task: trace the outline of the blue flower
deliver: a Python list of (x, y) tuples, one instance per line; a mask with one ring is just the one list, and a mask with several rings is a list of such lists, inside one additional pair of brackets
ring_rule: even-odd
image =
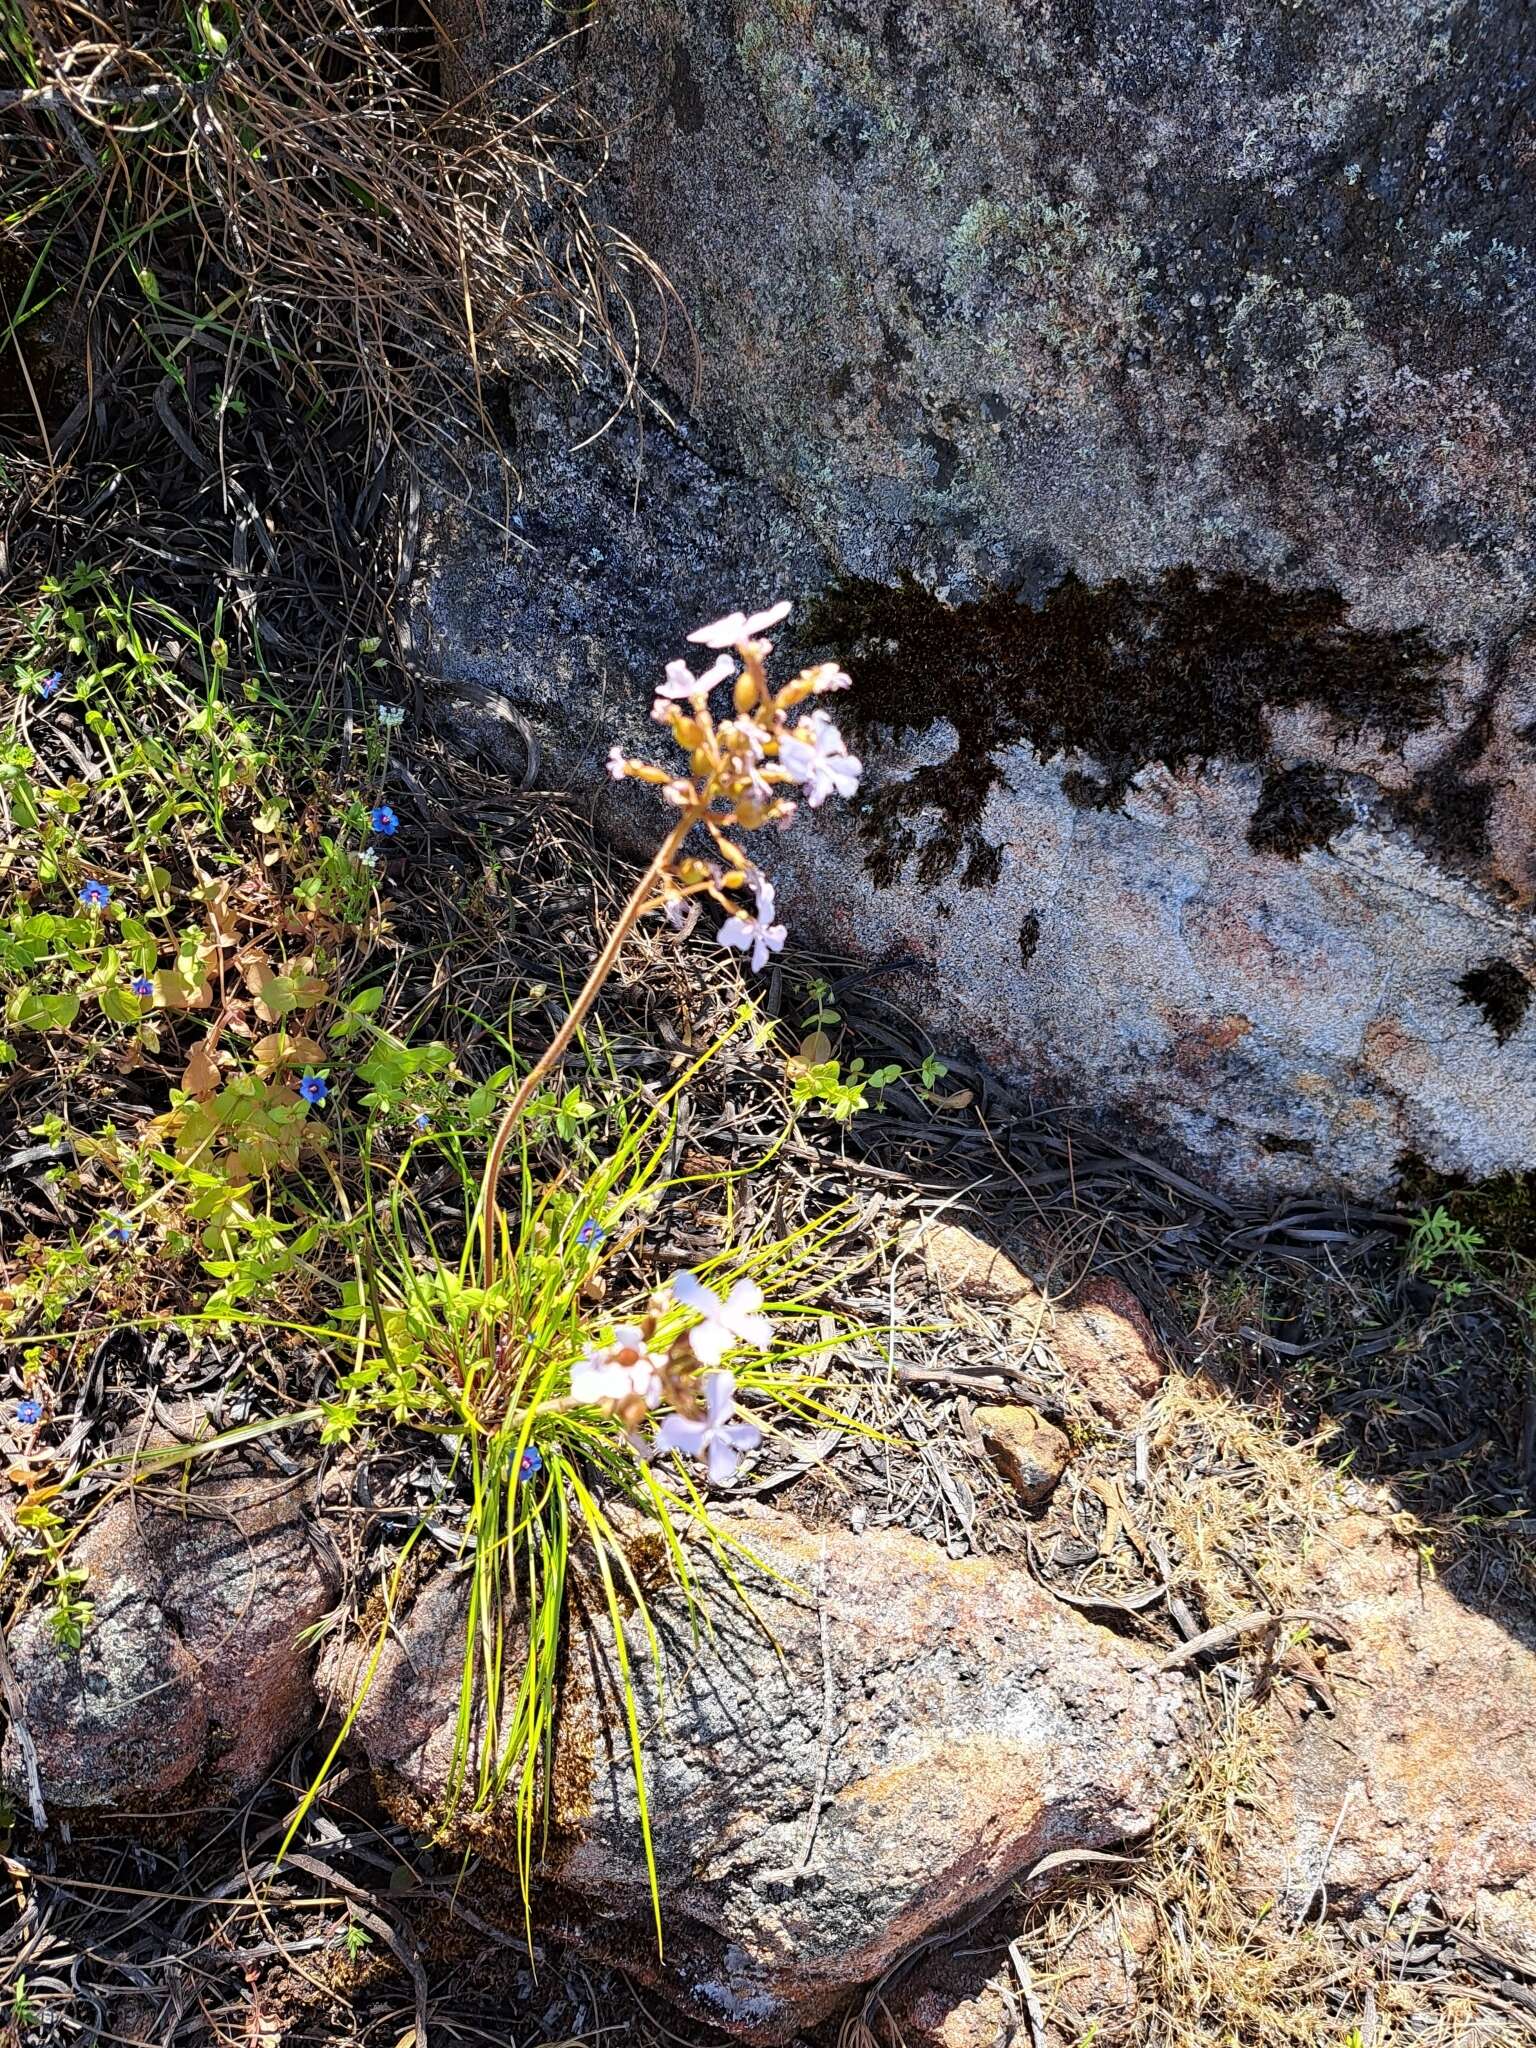
[(80, 890), (78, 901), (88, 909), (101, 910), (106, 907), (110, 899), (110, 888), (104, 883), (94, 878), (86, 881)]
[(24, 1398), (17, 1404), (16, 1419), (19, 1424), (26, 1426), (34, 1425), (41, 1421), (43, 1411), (40, 1403), (32, 1398)]
[(397, 832), (399, 822), (397, 816), (387, 804), (382, 804), (372, 808), (369, 815), (371, 828), (374, 832), (384, 836), (392, 836)]
[(299, 1084), (299, 1095), (307, 1103), (317, 1107), (324, 1106), (328, 1096), (328, 1083), (325, 1077), (307, 1071)]
[(107, 1235), (125, 1246), (134, 1239), (135, 1227), (130, 1219), (114, 1212), (108, 1219), (104, 1227)]
[(423, 1110), (417, 1113), (413, 1121), (413, 1127), (419, 1132), (426, 1132), (430, 1127), (430, 1118), (427, 1112)]
[(150, 998), (154, 992), (154, 986), (152, 980), (141, 971), (133, 977), (129, 985), (131, 994), (141, 999)]
[(584, 1247), (600, 1246), (605, 1240), (608, 1233), (596, 1220), (588, 1220), (581, 1225), (577, 1233), (577, 1243)]
[(519, 1463), (518, 1474), (519, 1483), (532, 1480), (543, 1468), (544, 1462), (538, 1450), (530, 1445), (523, 1453)]
[(39, 694), (46, 700), (54, 696), (62, 685), (63, 680), (62, 673), (58, 671), (53, 671), (39, 682)]

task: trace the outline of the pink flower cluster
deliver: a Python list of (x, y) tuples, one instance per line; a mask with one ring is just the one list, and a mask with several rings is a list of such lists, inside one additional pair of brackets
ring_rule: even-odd
[[(672, 1301), (699, 1318), (666, 1352), (654, 1350), (655, 1316), (616, 1328), (607, 1342), (588, 1351), (571, 1369), (571, 1398), (578, 1403), (604, 1406), (624, 1424), (630, 1440), (641, 1453), (673, 1452), (700, 1460), (712, 1485), (726, 1485), (735, 1475), (742, 1455), (762, 1441), (757, 1426), (735, 1417), (735, 1375), (721, 1366), (727, 1352), (740, 1345), (762, 1350), (772, 1341), (773, 1324), (762, 1312), (763, 1290), (749, 1279), (738, 1280), (721, 1296), (686, 1270), (672, 1277)], [(674, 1405), (650, 1443), (640, 1434), (638, 1424), (666, 1398)]]
[[(720, 944), (747, 953), (756, 971), (784, 946), (787, 928), (776, 919), (776, 887), (729, 835), (771, 823), (786, 828), (798, 808), (795, 791), (813, 811), (830, 796), (852, 797), (859, 787), (863, 763), (850, 752), (834, 720), (820, 707), (801, 712), (811, 698), (851, 687), (849, 675), (830, 662), (809, 667), (775, 692), (767, 680), (766, 663), (774, 644), (762, 636), (788, 616), (790, 605), (781, 602), (757, 614), (734, 612), (688, 636), (717, 657), (697, 675), (681, 659), (668, 663), (652, 706), (652, 719), (668, 727), (689, 761), (686, 776), (629, 757), (616, 745), (608, 758), (609, 775), (655, 783), (664, 801), (683, 812), (685, 825), (699, 824), (711, 835), (720, 860), (676, 857), (662, 877), (658, 902), (680, 924), (687, 898), (707, 893), (727, 912), (718, 934)], [(732, 714), (717, 721), (710, 708), (710, 697), (726, 683), (732, 684)], [(751, 909), (738, 900), (743, 890), (751, 893)]]

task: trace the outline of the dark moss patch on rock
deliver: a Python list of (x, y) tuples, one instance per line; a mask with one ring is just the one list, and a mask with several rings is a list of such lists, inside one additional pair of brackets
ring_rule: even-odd
[(1526, 976), (1510, 961), (1495, 958), (1468, 972), (1458, 983), (1464, 1001), (1480, 1010), (1502, 1046), (1512, 1038), (1525, 1020), (1532, 998), (1532, 986)]
[(1029, 966), (1038, 948), (1041, 932), (1041, 921), (1037, 911), (1031, 909), (1021, 922), (1019, 938), (1021, 961), (1025, 968)]
[(1000, 879), (1002, 860), (1001, 847), (975, 839), (971, 844), (969, 858), (960, 879), (963, 887), (992, 887)]
[(1352, 813), (1337, 793), (1337, 778), (1316, 765), (1303, 763), (1287, 768), (1271, 767), (1266, 774), (1247, 835), (1249, 845), (1256, 851), (1295, 859), (1310, 848), (1324, 847), (1352, 821)]
[[(906, 575), (895, 588), (857, 576), (833, 584), (807, 611), (803, 637), (853, 667), (861, 685), (842, 715), (860, 737), (951, 721), (959, 738), (953, 756), (878, 794), (863, 815), (871, 871), (880, 882), (894, 881), (914, 854), (920, 882), (938, 881), (972, 850), (987, 795), (1002, 777), (995, 755), (1022, 741), (1043, 757), (1079, 753), (1101, 764), (1099, 779), (1074, 769), (1073, 802), (1117, 808), (1137, 771), (1154, 761), (1174, 770), (1216, 758), (1257, 762), (1268, 753), (1266, 713), (1307, 704), (1323, 707), (1345, 732), (1376, 731), (1389, 745), (1432, 722), (1441, 709), (1446, 657), (1420, 628), (1390, 631), (1352, 626), (1346, 601), (1333, 589), (1277, 590), (1253, 577), (1181, 567), (1146, 581), (1114, 580), (1092, 587), (1069, 575), (1035, 607), (1002, 588), (965, 603), (947, 604)], [(938, 812), (938, 828), (920, 843), (912, 819), (925, 808)]]
[(1074, 807), (1081, 810), (1101, 810), (1117, 808), (1124, 790), (1118, 791), (1109, 781), (1079, 769), (1072, 769), (1063, 774), (1061, 786), (1063, 794)]
[(1494, 783), (1475, 774), (1492, 732), (1489, 708), (1486, 703), (1448, 751), (1420, 774), (1394, 805), (1398, 818), (1441, 863), (1463, 873), (1475, 873), (1491, 854), (1489, 821), (1495, 793)]

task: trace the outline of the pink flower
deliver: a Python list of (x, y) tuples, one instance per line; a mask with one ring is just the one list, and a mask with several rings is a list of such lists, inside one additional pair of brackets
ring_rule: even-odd
[(627, 772), (627, 762), (622, 748), (616, 744), (611, 747), (606, 764), (607, 773), (613, 779), (618, 780), (625, 779)]
[(814, 690), (818, 694), (852, 688), (852, 678), (834, 663), (824, 663), (807, 672)]
[(671, 1284), (672, 1297), (679, 1305), (698, 1313), (702, 1320), (688, 1332), (688, 1341), (698, 1363), (707, 1367), (718, 1366), (728, 1350), (738, 1343), (761, 1349), (772, 1341), (773, 1323), (760, 1312), (764, 1298), (761, 1288), (749, 1279), (738, 1280), (723, 1299), (687, 1270), (674, 1274)]
[(576, 1401), (597, 1403), (608, 1399), (618, 1404), (638, 1394), (649, 1408), (658, 1405), (662, 1391), (657, 1359), (648, 1351), (642, 1332), (633, 1326), (619, 1326), (608, 1345), (591, 1350), (571, 1368), (571, 1394)]
[(658, 697), (662, 699), (688, 699), (706, 696), (721, 683), (735, 674), (736, 664), (723, 652), (712, 665), (699, 676), (694, 676), (684, 661), (677, 660), (667, 663), (664, 682), (658, 686)]
[(829, 793), (849, 798), (857, 792), (862, 771), (862, 762), (849, 754), (838, 728), (824, 711), (816, 710), (780, 741), (779, 758), (788, 775), (805, 789), (810, 807), (817, 808)]
[(705, 1461), (709, 1483), (724, 1486), (735, 1476), (742, 1454), (760, 1444), (761, 1432), (754, 1424), (730, 1420), (734, 1405), (734, 1377), (728, 1372), (712, 1372), (704, 1382), (706, 1419), (694, 1420), (672, 1413), (663, 1420), (657, 1435), (657, 1449), (676, 1452)]
[(749, 714), (742, 714), (733, 721), (734, 728), (743, 742), (748, 758), (754, 762), (760, 762), (765, 758), (771, 735), (763, 725)]
[(754, 872), (753, 885), (756, 902), (755, 914), (736, 913), (723, 921), (717, 935), (719, 943), (726, 947), (750, 952), (752, 971), (761, 971), (770, 954), (781, 952), (787, 936), (786, 926), (773, 922), (775, 907), (775, 888), (766, 878)]
[(747, 616), (738, 610), (688, 635), (689, 643), (701, 644), (710, 649), (728, 649), (738, 647), (779, 623), (789, 614), (792, 605), (787, 601), (782, 601), (766, 611)]

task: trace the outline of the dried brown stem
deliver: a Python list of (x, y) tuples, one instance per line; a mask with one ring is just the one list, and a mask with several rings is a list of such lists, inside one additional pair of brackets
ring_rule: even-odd
[(692, 807), (685, 811), (663, 840), (651, 862), (637, 882), (562, 1026), (518, 1087), (506, 1109), (487, 1158), (482, 1187), (482, 1286), (488, 1291), (493, 1283), (498, 1212), (497, 1190), (506, 1150), (518, 1121), (536, 1091), (568, 1049), (615, 966), (624, 941), (647, 906), (656, 887), (673, 862), (689, 832), (704, 814)]

